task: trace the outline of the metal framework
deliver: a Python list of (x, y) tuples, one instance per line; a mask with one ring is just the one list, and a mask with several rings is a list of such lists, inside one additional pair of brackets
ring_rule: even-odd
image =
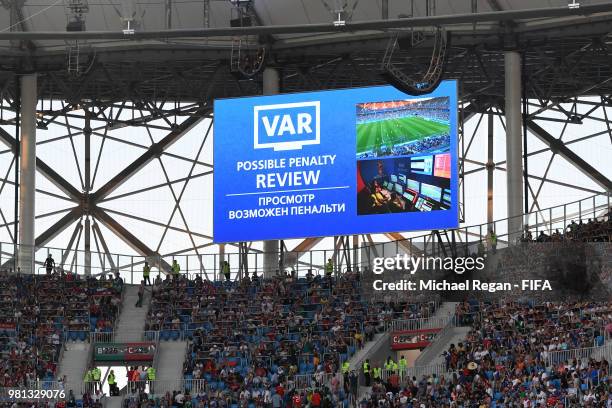
[[(394, 0), (383, 1), (382, 20), (362, 21), (353, 18), (341, 26), (330, 23), (267, 26), (255, 9), (256, 26), (240, 28), (210, 27), (214, 12), (211, 1), (204, 1), (202, 28), (174, 28), (172, 8), (165, 8), (164, 30), (138, 31), (128, 37), (120, 31), (29, 32), (20, 2), (1, 1), (11, 16), (11, 30), (0, 32), (0, 67), (0, 140), (7, 148), (0, 152), (0, 197), (12, 194), (6, 186), (14, 184), (15, 155), (18, 151), (15, 117), (20, 105), (17, 78), (24, 72), (38, 72), (38, 147), (42, 150), (63, 145), (63, 162), (73, 162), (75, 172), (63, 175), (42, 153), (36, 160), (37, 173), (48, 180), (37, 189), (38, 196), (64, 205), (35, 217), (49, 225), (37, 232), (35, 244), (40, 248), (62, 235), (68, 262), (72, 250), (81, 247), (103, 253), (109, 264), (115, 262), (109, 251), (111, 233), (137, 254), (155, 259), (174, 254), (201, 254), (213, 248), (209, 230), (192, 226), (185, 197), (189, 185), (212, 177), (211, 147), (214, 98), (262, 94), (262, 75), (242, 80), (231, 73), (231, 40), (222, 35), (257, 37), (267, 51), (267, 63), (280, 72), (282, 92), (287, 92), (383, 84), (379, 69), (389, 38), (412, 39), (412, 28), (443, 27), (453, 39), (443, 77), (460, 80), (460, 167), (462, 204), (469, 181), (488, 172), (490, 190), (497, 173), (505, 173), (505, 161), (477, 148), (491, 144), (504, 127), (504, 53), (510, 50), (519, 52), (523, 61), (524, 94), (528, 110), (523, 112), (529, 140), (523, 152), (527, 165), (527, 211), (541, 209), (547, 185), (559, 186), (583, 195), (612, 190), (612, 172), (607, 162), (591, 163), (575, 147), (595, 140), (606, 151), (612, 144), (612, 56), (609, 45), (612, 38), (612, 2), (602, 2), (574, 10), (567, 7), (523, 10), (503, 10), (496, 0), (488, 0), (487, 11), (478, 10), (480, 2), (468, 1), (471, 13), (454, 15), (436, 15), (435, 1), (424, 12), (408, 18), (388, 18)], [(154, 191), (164, 191), (170, 204), (166, 220), (155, 220), (139, 212), (122, 209), (111, 203)], [(407, 73), (430, 65), (434, 37), (426, 35), (416, 47), (400, 47), (394, 54), (395, 66)], [(54, 39), (88, 41), (81, 53), (89, 68), (77, 77), (70, 72), (64, 47), (40, 43)], [(350, 250), (379, 238), (365, 236), (336, 238), (334, 261), (349, 264), (358, 256)], [(321, 246), (322, 238), (284, 245), (281, 263), (291, 263), (295, 254)], [(128, 162), (106, 170), (109, 145), (140, 152)], [(14, 211), (4, 205), (0, 207), (0, 226), (7, 240), (14, 241)], [(156, 243), (127, 227), (121, 220), (129, 220), (161, 230)], [(162, 176), (161, 180), (127, 188), (125, 184), (155, 165)], [(555, 162), (574, 167), (581, 176), (571, 180), (554, 178)], [(172, 145), (196, 131), (196, 148), (189, 154), (173, 150)], [(181, 234), (184, 244), (164, 251), (164, 243), (172, 233)], [(251, 243), (235, 243), (241, 255), (261, 250)], [(351, 16), (357, 15), (366, 2), (353, 2)], [(388, 234), (384, 239), (397, 240), (405, 237), (400, 234)], [(248, 256), (243, 256), (240, 268), (248, 268)], [(533, 162), (545, 163), (542, 171), (536, 171)], [(469, 219), (469, 209), (462, 208), (462, 219)], [(160, 261), (158, 267), (167, 271), (169, 263)], [(53, 137), (45, 137), (45, 129), (53, 130)], [(491, 194), (490, 213), (494, 208)], [(253, 42), (253, 49), (263, 46)]]

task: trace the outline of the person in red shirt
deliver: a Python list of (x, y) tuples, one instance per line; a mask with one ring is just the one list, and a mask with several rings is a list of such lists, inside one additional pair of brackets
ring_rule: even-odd
[(132, 383), (131, 382), (134, 375), (134, 371), (135, 371), (133, 367), (129, 367), (128, 371), (127, 371), (128, 389), (133, 390), (134, 388), (134, 384)]
[(295, 393), (292, 398), (292, 403), (294, 408), (301, 408), (302, 404), (302, 399), (299, 393)]
[(321, 403), (321, 396), (317, 390), (315, 390), (311, 397), (311, 406), (314, 407), (320, 407)]
[(281, 398), (284, 397), (285, 390), (284, 390), (283, 386), (279, 384), (279, 385), (276, 386), (275, 390), (276, 394), (278, 394)]

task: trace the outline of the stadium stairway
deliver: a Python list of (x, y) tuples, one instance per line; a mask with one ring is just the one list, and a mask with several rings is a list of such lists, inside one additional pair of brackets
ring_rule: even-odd
[[(452, 344), (456, 344), (464, 340), (470, 329), (469, 327), (450, 327), (439, 336), (426, 348), (422, 352), (415, 361), (415, 366), (425, 366), (432, 365), (444, 362), (442, 354)], [(457, 306), (457, 302), (445, 302), (438, 311), (440, 317), (447, 316), (449, 317), (453, 315)], [(434, 328), (431, 325), (425, 324), (423, 328)]]
[[(385, 332), (375, 336), (374, 340), (369, 342), (349, 360), (351, 370), (358, 370), (360, 373), (362, 364), (367, 358), (371, 361), (384, 361), (390, 353), (390, 332)], [(436, 328), (441, 318), (449, 318), (453, 316), (456, 309), (457, 303), (453, 302), (443, 302), (436, 311), (433, 316), (424, 323), (422, 328)], [(359, 386), (357, 399), (359, 401), (366, 395), (370, 393), (372, 387)]]
[[(366, 343), (363, 348), (356, 353), (349, 361), (351, 371), (352, 370), (360, 370), (363, 362), (367, 359), (371, 361), (382, 361), (386, 359), (390, 351), (390, 332), (384, 332), (376, 335), (372, 341)], [(422, 328), (434, 328), (442, 317), (450, 317), (454, 314), (457, 303), (449, 302), (445, 302), (437, 309), (433, 316), (424, 323)]]
[(159, 345), (156, 367), (156, 377), (158, 384), (154, 392), (159, 395), (163, 394), (168, 391), (172, 392), (176, 379), (184, 377), (183, 372), (183, 365), (186, 357), (187, 341), (161, 341)]
[(448, 350), (449, 347), (452, 343), (456, 345), (460, 342), (464, 341), (471, 327), (463, 326), (465, 327), (452, 327), (443, 335), (436, 339), (425, 349), (423, 351), (415, 361), (415, 366), (426, 366), (439, 364), (445, 362), (443, 355), (444, 351)]
[[(65, 390), (75, 390), (80, 390), (90, 356), (92, 346), (90, 342), (67, 342), (60, 361), (58, 370), (59, 378), (66, 376)], [(76, 395), (80, 392), (78, 391), (74, 394)]]
[(151, 292), (149, 287), (145, 290), (142, 307), (135, 307), (138, 297), (138, 285), (126, 285), (124, 297), (121, 311), (115, 331), (115, 342), (122, 342), (142, 341), (144, 334), (145, 322), (151, 299)]

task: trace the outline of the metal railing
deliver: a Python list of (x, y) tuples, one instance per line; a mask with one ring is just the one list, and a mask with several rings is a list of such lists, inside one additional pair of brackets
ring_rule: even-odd
[(385, 330), (393, 332), (397, 331), (401, 331), (420, 330), (426, 328), (443, 328), (447, 326), (451, 318), (447, 316), (443, 317), (427, 317), (414, 319), (398, 320), (394, 320), (387, 322), (385, 326)]
[(452, 372), (447, 371), (445, 363), (438, 363), (438, 364), (419, 366), (410, 367), (403, 370), (389, 370), (385, 369), (381, 370), (381, 378), (386, 382), (392, 374), (398, 374), (400, 378), (400, 381), (405, 381), (411, 379), (415, 377), (419, 379), (424, 376), (435, 375), (439, 377), (450, 374)]
[(89, 332), (89, 341), (96, 343), (130, 342), (151, 342), (158, 343), (160, 338), (159, 331), (141, 331), (135, 330), (132, 332), (122, 332), (122, 339), (117, 339), (117, 332)]
[[(379, 257), (393, 256), (408, 249), (419, 255), (434, 256), (454, 250), (464, 254), (477, 252), (479, 243), (486, 242), (488, 231), (492, 229), (496, 232), (499, 248), (507, 246), (508, 242), (528, 231), (537, 236), (541, 230), (549, 234), (556, 230), (565, 231), (571, 220), (594, 218), (599, 219), (609, 212), (612, 193), (601, 193), (584, 199), (553, 207), (532, 212), (521, 216), (497, 220), (489, 224), (485, 223), (444, 231), (437, 231), (387, 243), (366, 243), (350, 251), (358, 255), (348, 262), (342, 260), (335, 263), (334, 268), (338, 274), (349, 267), (362, 269), (370, 267), (374, 258)], [(95, 252), (71, 251), (69, 258), (73, 260), (69, 263), (60, 261), (67, 258), (65, 249), (51, 247), (31, 248), (34, 274), (38, 272), (34, 266), (41, 266), (49, 253), (53, 256), (59, 269), (81, 274), (120, 273), (126, 283), (139, 283), (142, 278), (142, 268), (146, 260), (155, 268), (159, 269), (159, 264), (170, 264), (174, 258), (180, 264), (182, 272), (193, 277), (199, 275), (204, 279), (219, 280), (223, 278), (220, 270), (221, 260), (228, 260), (233, 280), (245, 272), (239, 267), (242, 254), (236, 253), (226, 253), (222, 256), (216, 253), (195, 255), (187, 254), (172, 254), (161, 257), (145, 257), (141, 256), (113, 254), (97, 256)], [(321, 250), (277, 252), (272, 254), (281, 261), (278, 268), (266, 271), (263, 266), (263, 252), (251, 249), (242, 260), (248, 264), (248, 272), (266, 273), (275, 273), (277, 269), (294, 270), (297, 276), (305, 276), (310, 269), (314, 274), (322, 274), (328, 259), (335, 259), (336, 249)], [(6, 269), (13, 269), (15, 249), (19, 254), (20, 248), (13, 243), (0, 243), (0, 265)], [(520, 218), (521, 231), (507, 231), (508, 222), (516, 218)], [(113, 265), (106, 264), (109, 257), (113, 260)]]
[(339, 374), (331, 373), (315, 373), (313, 374), (305, 374), (295, 375), (289, 378), (287, 382), (291, 383), (292, 389), (299, 390), (304, 390), (310, 388), (318, 387), (322, 387), (330, 385), (333, 378), (337, 376), (342, 385), (342, 378)]
[(552, 366), (574, 360), (581, 360), (593, 358), (598, 360), (603, 359), (609, 360), (612, 356), (612, 344), (607, 344), (597, 347), (580, 348), (574, 349), (552, 351), (548, 353), (545, 359), (546, 365)]
[(130, 393), (135, 393), (138, 391), (143, 391), (149, 394), (158, 395), (163, 395), (168, 392), (172, 393), (174, 391), (189, 391), (192, 395), (201, 392), (209, 392), (217, 387), (212, 385), (204, 379), (197, 379), (177, 378), (179, 379), (167, 380), (141, 381), (129, 381), (126, 388), (125, 398), (130, 398)]

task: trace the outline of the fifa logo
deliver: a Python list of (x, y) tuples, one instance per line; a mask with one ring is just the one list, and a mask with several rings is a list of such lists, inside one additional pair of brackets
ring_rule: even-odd
[(305, 102), (258, 106), (254, 106), (254, 149), (263, 149), (270, 148), (275, 151), (300, 150), (305, 145), (320, 145), (320, 101), (314, 102)]

